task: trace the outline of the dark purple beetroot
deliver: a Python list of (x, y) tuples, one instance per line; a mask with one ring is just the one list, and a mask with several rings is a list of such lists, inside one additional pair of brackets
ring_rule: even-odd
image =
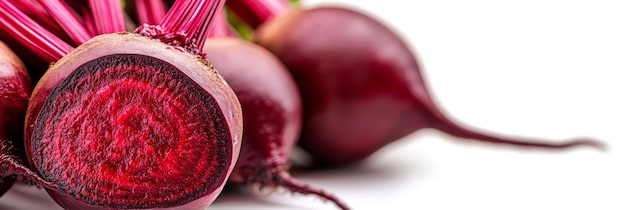
[(29, 96), (32, 90), (29, 76), (23, 63), (9, 47), (0, 41), (0, 197), (12, 186), (16, 176), (10, 174), (11, 171), (4, 165), (9, 161), (9, 156), (23, 156), (17, 152), (21, 151), (23, 126)]
[[(384, 146), (422, 128), (434, 128), (456, 137), (494, 143), (534, 148), (542, 148), (559, 150), (577, 146), (603, 147), (601, 143), (592, 140), (580, 139), (563, 142), (551, 142), (547, 140), (494, 136), (463, 127), (447, 118), (434, 104), (424, 83), (416, 57), (402, 40), (392, 31), (376, 20), (364, 14), (349, 9), (336, 7), (321, 7), (310, 9), (294, 9), (270, 15), (264, 14), (255, 17), (265, 21), (257, 30), (253, 40), (274, 53), (287, 67), (296, 81), (301, 92), (304, 110), (302, 136), (298, 143), (302, 148), (310, 154), (318, 166), (337, 166), (357, 162), (369, 156)], [(246, 0), (229, 1), (230, 4), (245, 4)]]
[[(61, 58), (55, 61), (34, 88), (28, 107), (25, 123), (24, 142), (29, 163), (35, 173), (24, 171), (17, 173), (42, 185), (54, 200), (65, 209), (205, 209), (220, 193), (233, 169), (239, 153), (242, 131), (241, 107), (233, 91), (208, 61), (199, 54), (206, 32), (210, 24), (210, 13), (221, 8), (224, 2), (190, 0), (177, 3), (159, 26), (143, 25), (134, 33), (115, 33), (96, 36), (74, 49), (68, 55), (57, 53), (52, 46), (44, 45), (44, 51)], [(31, 42), (44, 42), (28, 33)], [(14, 164), (12, 170), (24, 169)]]
[(262, 189), (267, 187), (272, 188), (283, 187), (293, 192), (305, 194), (314, 194), (333, 202), (343, 209), (349, 208), (333, 195), (299, 182), (288, 173), (288, 159), (294, 147), (302, 126), (302, 106), (297, 87), (287, 70), (270, 52), (255, 44), (236, 38), (216, 38), (207, 40), (203, 50), (219, 71), (234, 90), (242, 106), (244, 125), (243, 141), (240, 156), (230, 179), (234, 183), (249, 185), (254, 185)]

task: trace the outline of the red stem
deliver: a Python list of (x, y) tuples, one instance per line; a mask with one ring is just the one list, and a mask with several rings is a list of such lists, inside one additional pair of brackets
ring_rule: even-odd
[(190, 44), (201, 50), (208, 34), (207, 32), (212, 26), (212, 21), (217, 11), (223, 10), (222, 9), (226, 0), (190, 0), (188, 1), (176, 1), (164, 18), (160, 25), (166, 32), (178, 34), (184, 38), (183, 43), (185, 45)]
[(39, 23), (40, 25), (58, 36), (66, 35), (61, 27), (54, 21), (50, 15), (45, 12), (39, 7), (36, 6), (32, 1), (26, 0), (12, 0), (13, 5), (21, 11), (23, 11), (26, 15)]
[(209, 31), (208, 37), (211, 38), (219, 38), (236, 37), (238, 36), (236, 31), (229, 25), (225, 12), (227, 12), (225, 10), (221, 10), (214, 16), (213, 26)]
[(48, 62), (54, 62), (56, 61), (71, 51), (74, 48), (38, 24), (18, 9), (8, 0), (0, 0), (0, 27), (2, 27), (5, 33), (7, 33), (23, 45)]
[(69, 5), (62, 1), (58, 0), (37, 0), (41, 5), (56, 21), (67, 33), (72, 39), (75, 43), (73, 44), (79, 45), (89, 40), (92, 36), (87, 30), (84, 26), (84, 22), (80, 17)]
[(83, 14), (84, 22), (85, 22), (85, 26), (87, 30), (90, 34), (94, 34), (94, 35), (98, 34), (96, 25), (93, 14), (91, 13), (89, 8), (85, 7), (80, 7), (75, 9), (77, 10), (77, 11)]
[(156, 0), (135, 0), (135, 5), (136, 13), (139, 24), (146, 24), (155, 25), (161, 22), (164, 18), (167, 10), (167, 6), (165, 5), (164, 1), (160, 0), (154, 1)]
[(65, 3), (79, 15), (79, 16), (83, 18), (85, 25), (85, 27), (89, 34), (93, 36), (97, 35), (96, 28), (91, 10), (89, 6), (89, 2), (85, 0), (65, 0)]
[(239, 18), (251, 27), (255, 29), (261, 25), (264, 22), (270, 19), (283, 14), (289, 10), (290, 6), (289, 2), (285, 0), (228, 0), (227, 5)]
[(126, 31), (123, 10), (120, 0), (89, 0), (89, 4), (96, 31), (96, 35), (101, 34), (105, 34)]

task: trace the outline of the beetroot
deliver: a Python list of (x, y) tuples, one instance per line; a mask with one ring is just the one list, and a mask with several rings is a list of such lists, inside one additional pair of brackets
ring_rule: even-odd
[(333, 202), (342, 209), (349, 209), (346, 205), (334, 196), (319, 189), (315, 189), (298, 181), (287, 172), (288, 158), (292, 151), (300, 132), (302, 124), (302, 106), (296, 85), (285, 67), (269, 52), (263, 48), (252, 43), (237, 38), (216, 38), (205, 41), (204, 51), (207, 57), (216, 67), (233, 89), (238, 97), (242, 107), (244, 123), (243, 141), (240, 156), (230, 179), (231, 183), (254, 185), (262, 189), (268, 187), (272, 188), (283, 187), (293, 192), (305, 194), (314, 194)]
[[(59, 205), (66, 209), (140, 209), (151, 208), (205, 209), (221, 191), (233, 168), (239, 154), (242, 131), (241, 107), (233, 91), (207, 60), (200, 53), (213, 12), (222, 8), (224, 1), (209, 1), (191, 0), (176, 2), (160, 25), (143, 25), (133, 33), (114, 33), (95, 36), (74, 49), (68, 49), (59, 39), (39, 28), (7, 2), (2, 2), (0, 6), (14, 14), (13, 19), (22, 20), (17, 24), (2, 27), (18, 30), (24, 44), (35, 43), (48, 58), (57, 58), (34, 88), (28, 107), (25, 123), (24, 144), (32, 172), (17, 164), (9, 165), (10, 169), (42, 186)], [(124, 21), (112, 16), (109, 22)]]
[(297, 83), (302, 96), (304, 110), (302, 135), (298, 143), (302, 148), (310, 154), (318, 166), (336, 166), (358, 162), (390, 143), (417, 130), (424, 128), (433, 128), (459, 138), (472, 139), (486, 142), (535, 148), (562, 149), (578, 146), (604, 147), (600, 142), (586, 139), (578, 139), (562, 142), (550, 142), (546, 140), (494, 136), (463, 127), (446, 117), (435, 105), (420, 73), (420, 68), (416, 58), (401, 38), (381, 23), (365, 14), (345, 8), (335, 7), (321, 7), (310, 9), (297, 8), (287, 11), (288, 6), (278, 7), (274, 5), (281, 0), (271, 1), (228, 0), (228, 6), (237, 14), (243, 14), (243, 19), (254, 27), (255, 22), (264, 23), (257, 28), (254, 37), (254, 41), (270, 50), (287, 66)]
[(19, 156), (20, 146), (15, 146), (22, 140), (22, 126), (27, 107), (28, 99), (31, 92), (31, 82), (29, 76), (23, 63), (13, 52), (9, 47), (0, 41), (0, 196), (2, 196), (11, 186), (15, 180), (15, 176), (8, 173), (9, 171), (5, 166), (11, 156)]

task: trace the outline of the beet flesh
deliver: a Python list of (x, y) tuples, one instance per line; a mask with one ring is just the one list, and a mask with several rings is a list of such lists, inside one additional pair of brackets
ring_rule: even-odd
[(204, 209), (218, 196), (233, 169), (239, 153), (242, 131), (241, 107), (232, 89), (206, 60), (175, 47), (136, 34), (126, 33), (117, 33), (94, 37), (51, 66), (34, 89), (28, 108), (25, 126), (25, 147), (30, 165), (42, 178), (54, 184), (57, 189), (45, 189), (57, 203), (67, 209), (136, 209), (151, 208)]
[(288, 159), (300, 134), (302, 123), (302, 105), (297, 86), (282, 63), (267, 50), (255, 44), (236, 38), (214, 38), (206, 40), (203, 51), (207, 57), (216, 67), (220, 73), (234, 90), (241, 104), (244, 122), (243, 141), (239, 159), (230, 178), (231, 183), (250, 185), (255, 185), (260, 188), (270, 188), (283, 187), (291, 191), (306, 194), (314, 194), (333, 202), (343, 209), (349, 208), (336, 197), (320, 189), (316, 189), (298, 181), (287, 172), (289, 164)]
[(577, 146), (589, 146), (602, 147), (601, 143), (591, 140), (582, 139), (558, 143), (552, 143), (548, 140), (501, 137), (486, 134), (463, 127), (447, 118), (435, 105), (424, 83), (416, 57), (399, 36), (378, 21), (360, 12), (340, 7), (320, 7), (309, 9), (294, 9), (265, 23), (258, 28), (254, 37), (255, 42), (265, 47), (275, 54), (289, 69), (301, 92), (304, 108), (302, 137), (297, 144), (310, 154), (318, 166), (324, 167), (344, 165), (361, 161), (384, 146), (421, 128), (433, 128), (456, 137), (488, 142), (535, 148), (562, 149)]
[(30, 78), (25, 66), (15, 53), (6, 45), (0, 41), (0, 171), (0, 197), (9, 189), (17, 177), (9, 174), (9, 169), (4, 167), (10, 156), (21, 156), (22, 139), (23, 125), (27, 107), (28, 99), (32, 90)]

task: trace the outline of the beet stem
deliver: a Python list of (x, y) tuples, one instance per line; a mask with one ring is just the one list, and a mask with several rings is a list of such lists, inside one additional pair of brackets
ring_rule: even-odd
[(223, 8), (225, 0), (199, 0), (195, 1), (176, 1), (164, 18), (160, 25), (166, 31), (172, 33), (174, 32), (187, 38), (183, 44), (190, 44), (194, 45), (201, 50), (208, 35), (207, 31), (212, 27), (212, 20), (217, 12)]
[(37, 23), (18, 9), (8, 0), (2, 0), (0, 3), (0, 26), (6, 30), (3, 30), (23, 45), (48, 62), (52, 62), (56, 61), (71, 51), (74, 48)]
[(344, 202), (334, 195), (324, 191), (320, 189), (316, 189), (310, 186), (299, 181), (289, 174), (288, 172), (280, 170), (279, 172), (273, 173), (275, 182), (293, 192), (297, 193), (306, 194), (304, 195), (311, 194), (316, 195), (329, 201), (332, 202), (341, 209), (346, 210), (351, 209)]
[(214, 17), (213, 25), (214, 26), (209, 29), (208, 33), (208, 37), (211, 38), (222, 38), (237, 37), (237, 33), (234, 30), (229, 24), (227, 20), (226, 13), (226, 11), (222, 9), (217, 12)]
[(89, 3), (93, 17), (94, 25), (95, 23), (96, 34), (105, 34), (118, 32), (122, 32), (126, 30), (125, 25), (124, 16), (122, 6), (119, 0), (90, 0)]
[(264, 22), (277, 16), (285, 13), (289, 10), (290, 4), (287, 0), (265, 0), (261, 1), (257, 0), (227, 0), (227, 6), (236, 13), (238, 17), (251, 27), (255, 29), (261, 25)]
[(94, 34), (94, 35), (98, 34), (97, 29), (97, 28), (94, 17), (89, 8), (83, 7), (79, 8), (76, 10), (83, 14), (83, 17), (85, 22), (85, 26), (87, 30), (88, 30), (90, 34)]
[(87, 30), (84, 26), (84, 23), (79, 14), (74, 11), (70, 6), (63, 1), (57, 0), (37, 0), (41, 5), (57, 22), (67, 33), (72, 39), (75, 43), (73, 44), (80, 45), (88, 40), (93, 37)]
[(83, 15), (78, 18), (82, 17), (84, 21), (85, 25), (85, 27), (88, 32), (92, 37), (99, 33), (97, 33), (93, 15), (90, 7), (88, 2), (85, 0), (65, 0), (65, 2), (79, 15)]
[(58, 36), (62, 36), (67, 35), (63, 30), (52, 18), (49, 14), (41, 10), (41, 8), (37, 7), (32, 1), (28, 0), (12, 0), (14, 6), (21, 11), (22, 11), (29, 17), (36, 21), (48, 30)]
[(135, 6), (137, 17), (139, 24), (148, 24), (155, 25), (161, 22), (164, 18), (167, 10), (167, 6), (165, 5), (164, 1), (144, 0), (135, 0)]

